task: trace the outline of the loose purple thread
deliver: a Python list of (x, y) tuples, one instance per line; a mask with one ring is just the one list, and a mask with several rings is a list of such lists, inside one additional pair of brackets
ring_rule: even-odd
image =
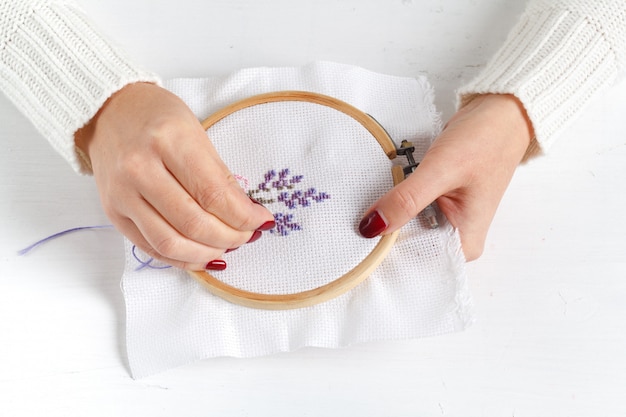
[[(305, 190), (298, 189), (294, 190), (302, 181), (304, 177), (303, 175), (290, 175), (290, 170), (286, 168), (279, 171), (271, 170), (264, 174), (264, 181), (258, 184), (257, 188), (248, 192), (249, 195), (262, 204), (283, 203), (290, 211), (299, 208), (311, 207), (312, 202), (319, 203), (330, 198), (330, 195), (324, 192), (319, 192), (314, 188), (309, 188)], [(301, 225), (294, 221), (294, 215), (287, 212), (278, 212), (273, 215), (276, 222), (276, 227), (269, 232), (281, 236), (288, 236), (291, 232), (302, 230)], [(276, 198), (271, 194), (277, 192)]]
[[(113, 225), (97, 225), (93, 226), (89, 226), (77, 227), (69, 229), (53, 234), (38, 241), (25, 248), (18, 251), (18, 256), (23, 256), (27, 254), (37, 247), (60, 237), (76, 232), (89, 230), (110, 229), (114, 227)], [(144, 261), (140, 259), (136, 252), (136, 246), (133, 244), (131, 251), (132, 255), (140, 265), (135, 270), (137, 271), (147, 267), (151, 269), (165, 269), (172, 267), (168, 265), (151, 265), (156, 260), (151, 257), (148, 260)]]
[(69, 229), (56, 233), (38, 241), (27, 247), (18, 251), (18, 255), (22, 256), (25, 255), (37, 247), (50, 241), (68, 234), (80, 231), (89, 230), (102, 229), (106, 229), (113, 228), (113, 225), (98, 225), (94, 226), (77, 227)]
[(147, 267), (147, 268), (160, 270), (165, 269), (171, 268), (171, 266), (169, 265), (162, 265), (160, 266), (156, 265), (152, 265), (152, 262), (156, 260), (155, 259), (149, 256), (148, 260), (144, 261), (140, 259), (136, 252), (136, 245), (133, 245), (131, 251), (132, 255), (136, 261), (140, 264), (139, 266), (135, 268), (135, 272), (143, 269)]

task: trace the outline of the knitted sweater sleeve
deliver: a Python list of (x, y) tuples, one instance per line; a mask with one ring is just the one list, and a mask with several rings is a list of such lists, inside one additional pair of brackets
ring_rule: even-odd
[(123, 53), (98, 32), (80, 10), (70, 0), (0, 0), (0, 88), (22, 113), (26, 115), (49, 142), (78, 172), (89, 173), (89, 164), (74, 144), (74, 133), (88, 122), (111, 95), (127, 84), (140, 81), (159, 83), (158, 77), (137, 67), (125, 57)]
[(513, 94), (522, 102), (533, 125), (536, 139), (528, 150), (530, 154), (547, 149), (564, 129), (581, 113), (587, 103), (622, 76), (626, 68), (626, 0), (531, 0), (522, 16), (510, 33), (506, 42), (477, 77), (459, 90), (459, 105), (464, 105), (477, 95), (487, 93)]

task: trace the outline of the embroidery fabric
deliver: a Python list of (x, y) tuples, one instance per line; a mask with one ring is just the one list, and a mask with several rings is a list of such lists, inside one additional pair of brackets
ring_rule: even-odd
[[(281, 311), (257, 310), (234, 305), (210, 294), (185, 272), (174, 268), (163, 270), (145, 268), (136, 272), (137, 261), (128, 254), (123, 283), (127, 309), (127, 343), (129, 362), (134, 377), (140, 377), (199, 359), (220, 356), (252, 357), (311, 346), (332, 348), (374, 340), (424, 337), (464, 329), (472, 319), (459, 236), (443, 218), (441, 228), (432, 231), (424, 219), (417, 218), (404, 227), (395, 246), (384, 262), (364, 283), (338, 298), (309, 308)], [(363, 211), (392, 185), (390, 163), (374, 139), (357, 122), (337, 111), (309, 103), (274, 103), (245, 109), (217, 123), (207, 134), (233, 173), (255, 198), (263, 198), (279, 223), (273, 236), (268, 232), (261, 240), (224, 255), (230, 266), (218, 276), (230, 285), (258, 292), (299, 292), (335, 279), (364, 258), (377, 241), (361, 238), (356, 229)], [(174, 80), (166, 86), (184, 99), (200, 119), (233, 102), (260, 93), (284, 90), (305, 90), (335, 96), (374, 116), (398, 143), (405, 138), (415, 143), (418, 157), (441, 128), (432, 103), (432, 92), (426, 80), (392, 77), (349, 66), (327, 63), (316, 63), (300, 68), (264, 68), (243, 70), (222, 79)], [(125, 242), (130, 255), (131, 243)]]

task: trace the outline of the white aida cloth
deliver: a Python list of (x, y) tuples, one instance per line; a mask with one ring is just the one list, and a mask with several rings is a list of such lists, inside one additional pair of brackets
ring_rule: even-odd
[[(420, 216), (404, 227), (389, 256), (365, 282), (336, 299), (308, 308), (278, 311), (258, 310), (229, 303), (213, 295), (185, 272), (174, 268), (158, 269), (158, 262), (143, 265), (133, 256), (131, 243), (126, 242), (127, 260), (122, 283), (127, 305), (127, 344), (129, 363), (134, 377), (141, 377), (199, 359), (221, 356), (250, 357), (290, 351), (306, 346), (334, 348), (375, 340), (401, 339), (431, 336), (464, 329), (471, 321), (471, 306), (458, 234), (440, 214), (441, 227), (432, 231)], [(245, 189), (274, 213), (278, 226), (256, 242), (224, 255), (228, 268), (212, 275), (238, 288), (265, 293), (291, 293), (317, 287), (338, 278), (365, 258), (379, 239), (365, 239), (358, 234), (358, 224), (365, 210), (392, 185), (391, 164), (378, 143), (356, 120), (334, 109), (312, 103), (284, 102), (256, 106), (236, 112), (207, 131), (220, 154)], [(426, 80), (382, 75), (355, 67), (330, 63), (316, 63), (300, 68), (263, 68), (242, 70), (224, 78), (172, 80), (165, 86), (184, 99), (201, 120), (230, 103), (258, 94), (286, 90), (305, 90), (329, 95), (349, 103), (379, 120), (397, 144), (404, 138), (414, 142), (419, 158), (441, 128), (434, 106), (432, 89)], [(136, 250), (135, 255), (144, 262), (147, 257)]]

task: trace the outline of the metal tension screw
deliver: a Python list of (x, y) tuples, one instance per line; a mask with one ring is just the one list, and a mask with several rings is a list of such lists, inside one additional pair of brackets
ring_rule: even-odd
[[(405, 178), (412, 173), (413, 173), (419, 164), (419, 162), (416, 162), (413, 155), (415, 148), (412, 143), (406, 140), (402, 140), (401, 145), (396, 151), (397, 154), (405, 156), (407, 159), (408, 165), (403, 167), (403, 171)], [(426, 218), (431, 229), (434, 229), (439, 227), (435, 209), (433, 208), (432, 204), (427, 205), (422, 212), (425, 218)]]
[(415, 148), (412, 143), (406, 140), (402, 140), (401, 145), (396, 151), (397, 154), (405, 156), (407, 159), (408, 165), (403, 167), (403, 171), (406, 178), (409, 174), (413, 173), (415, 169), (419, 164), (419, 162), (416, 162), (413, 155)]

